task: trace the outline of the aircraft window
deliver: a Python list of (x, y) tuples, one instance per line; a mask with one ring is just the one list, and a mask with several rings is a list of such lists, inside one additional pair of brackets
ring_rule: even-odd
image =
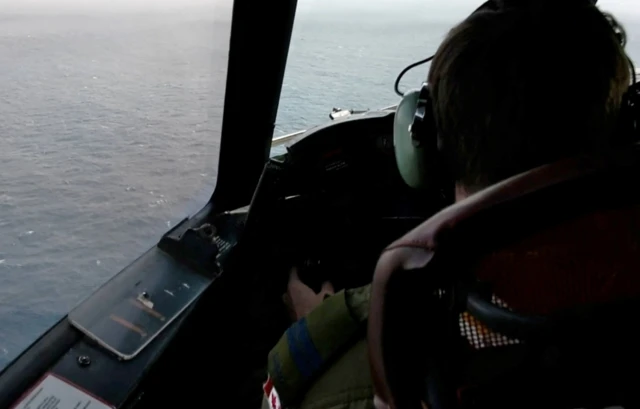
[[(363, 0), (299, 0), (274, 136), (278, 138), (328, 121), (333, 108), (356, 111), (382, 108), (399, 103), (399, 97), (393, 92), (393, 84), (399, 72), (406, 66), (432, 54), (451, 27), (480, 5), (485, 0), (447, 0), (426, 2), (421, 0), (378, 0), (374, 2)], [(601, 10), (612, 12), (626, 28), (629, 38), (628, 53), (640, 67), (640, 39), (636, 40), (633, 34), (640, 31), (635, 28), (640, 26), (640, 8), (634, 0), (599, 0)], [(428, 64), (407, 72), (400, 85), (400, 90), (417, 88), (426, 77)], [(270, 154), (275, 155), (285, 153), (280, 141), (275, 143)]]
[[(398, 103), (399, 99), (393, 89), (394, 81), (401, 70), (410, 63), (426, 57), (433, 52), (453, 23), (466, 15), (473, 9), (475, 1), (465, 0), (463, 5), (449, 6), (449, 2), (431, 2), (427, 5), (420, 0), (379, 0), (372, 2), (361, 0), (348, 1), (332, 0), (299, 0), (282, 91), (274, 137), (278, 137), (331, 121), (329, 116), (333, 108), (358, 111), (383, 108)], [(427, 67), (422, 66), (407, 73), (401, 83), (401, 89), (418, 88), (426, 77)], [(284, 152), (283, 146), (277, 145), (272, 150), (272, 155)]]
[(85, 297), (158, 241), (162, 234), (184, 217), (200, 209), (210, 197), (215, 184), (229, 40), (232, 0), (24, 0), (2, 5), (0, 24), (0, 142), (0, 369)]

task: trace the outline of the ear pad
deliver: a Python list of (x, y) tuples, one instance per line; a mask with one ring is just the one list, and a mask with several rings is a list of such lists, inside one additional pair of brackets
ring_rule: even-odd
[(416, 146), (412, 137), (410, 128), (413, 124), (420, 96), (420, 90), (415, 89), (407, 92), (402, 99), (396, 110), (394, 122), (394, 147), (396, 160), (399, 171), (404, 181), (408, 186), (418, 189), (427, 187), (427, 161), (428, 155), (424, 154), (425, 146)]
[(630, 85), (623, 98), (618, 120), (618, 127), (614, 143), (617, 145), (623, 145), (634, 144), (640, 142), (640, 83), (635, 83)]

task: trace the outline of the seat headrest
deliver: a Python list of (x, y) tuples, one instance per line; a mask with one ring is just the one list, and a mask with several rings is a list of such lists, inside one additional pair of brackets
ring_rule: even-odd
[[(560, 234), (556, 227), (570, 220), (576, 227), (571, 234), (585, 234), (585, 225), (607, 230), (622, 228), (625, 224), (619, 220), (633, 220), (628, 229), (640, 234), (640, 190), (636, 188), (640, 169), (640, 150), (635, 146), (631, 149), (599, 156), (580, 156), (540, 167), (501, 182), (443, 210), (386, 248), (379, 259), (373, 279), (368, 333), (370, 360), (377, 396), (395, 408), (393, 388), (389, 384), (389, 351), (385, 350), (385, 339), (397, 310), (393, 308), (398, 294), (407, 289), (407, 285), (395, 285), (405, 277), (423, 277), (436, 277), (440, 279), (445, 275), (452, 281), (467, 273), (475, 276), (479, 270), (490, 271), (497, 265), (492, 260), (506, 264), (503, 249), (508, 248), (512, 254), (529, 251), (524, 243), (544, 243), (551, 235)], [(625, 247), (637, 254), (639, 234), (612, 234), (621, 240), (636, 241)], [(580, 248), (584, 243), (580, 242), (570, 249), (571, 256), (591, 257)], [(627, 284), (634, 287), (629, 293), (640, 293), (640, 281)], [(552, 247), (559, 248), (564, 246), (556, 240)], [(591, 237), (595, 242), (609, 237)], [(549, 231), (547, 235), (535, 236), (542, 231)], [(411, 289), (413, 295), (419, 290)], [(527, 242), (533, 236), (535, 240)]]

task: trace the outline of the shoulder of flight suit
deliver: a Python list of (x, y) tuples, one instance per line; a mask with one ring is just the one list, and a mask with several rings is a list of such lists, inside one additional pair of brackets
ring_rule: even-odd
[(323, 372), (332, 364), (331, 360), (341, 353), (361, 335), (368, 315), (370, 285), (355, 289), (342, 291), (328, 298), (305, 317), (294, 323), (284, 334), (269, 354), (268, 367), (269, 381), (276, 390), (283, 408), (301, 400), (304, 393), (309, 387), (313, 379)]
[(296, 408), (300, 409), (373, 409), (373, 399), (374, 393), (367, 351), (367, 342), (363, 331), (357, 341), (339, 356), (312, 384), (305, 392), (302, 400)]

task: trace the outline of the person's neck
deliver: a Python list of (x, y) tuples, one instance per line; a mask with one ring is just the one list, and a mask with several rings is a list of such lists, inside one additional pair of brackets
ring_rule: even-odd
[(455, 188), (455, 203), (459, 202), (480, 191), (484, 189), (484, 187), (477, 186), (471, 187), (456, 183)]
[(471, 194), (467, 188), (466, 187), (459, 184), (456, 184), (455, 189), (455, 202), (458, 202), (463, 200), (470, 196)]

